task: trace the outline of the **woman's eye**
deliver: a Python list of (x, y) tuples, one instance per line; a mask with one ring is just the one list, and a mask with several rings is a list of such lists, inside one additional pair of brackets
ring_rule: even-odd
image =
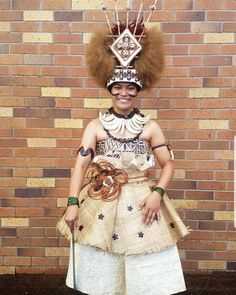
[(130, 91), (134, 91), (135, 89), (135, 87), (129, 87), (128, 90)]
[(116, 90), (120, 90), (120, 87), (118, 86), (114, 86), (115, 91)]

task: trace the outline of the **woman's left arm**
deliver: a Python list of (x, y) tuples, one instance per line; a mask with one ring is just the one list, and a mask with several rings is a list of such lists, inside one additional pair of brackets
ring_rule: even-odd
[[(149, 135), (150, 133), (150, 141), (153, 152), (161, 168), (160, 177), (155, 187), (161, 188), (164, 192), (166, 190), (173, 176), (174, 172), (174, 162), (170, 152), (166, 144), (164, 135), (159, 125), (153, 121), (149, 123), (148, 130)], [(150, 226), (155, 219), (160, 219), (160, 208), (162, 196), (161, 197), (160, 188), (155, 191), (151, 192), (149, 196), (140, 204), (140, 208), (146, 210), (143, 210), (143, 220), (142, 220), (145, 225)]]

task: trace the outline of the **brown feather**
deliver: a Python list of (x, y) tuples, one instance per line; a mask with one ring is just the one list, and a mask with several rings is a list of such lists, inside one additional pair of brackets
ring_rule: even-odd
[(160, 75), (164, 68), (164, 54), (161, 34), (157, 28), (151, 28), (145, 31), (145, 37), (142, 38), (142, 43), (143, 48), (138, 58), (135, 63), (135, 67), (137, 71), (139, 78), (143, 84), (143, 89), (150, 89), (153, 85), (155, 83), (160, 79)]
[(91, 38), (90, 42), (88, 45), (86, 53), (86, 61), (90, 75), (94, 77), (99, 86), (106, 87), (106, 82), (112, 75), (115, 69), (116, 64), (115, 59), (111, 52), (109, 47), (112, 43), (112, 39), (109, 35), (109, 31), (103, 30), (104, 31), (99, 31), (94, 34)]

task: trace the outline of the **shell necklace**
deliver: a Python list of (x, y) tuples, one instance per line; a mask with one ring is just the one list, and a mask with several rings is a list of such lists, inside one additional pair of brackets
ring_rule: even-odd
[(104, 128), (110, 131), (112, 131), (116, 133), (121, 132), (119, 133), (123, 135), (125, 128), (130, 132), (130, 133), (135, 135), (140, 133), (142, 131), (145, 124), (149, 119), (149, 116), (146, 117), (142, 114), (140, 112), (137, 108), (134, 108), (134, 109), (131, 113), (127, 115), (123, 115), (116, 113), (113, 107), (112, 107), (108, 109), (108, 113), (102, 114), (100, 111), (99, 116), (99, 118)]

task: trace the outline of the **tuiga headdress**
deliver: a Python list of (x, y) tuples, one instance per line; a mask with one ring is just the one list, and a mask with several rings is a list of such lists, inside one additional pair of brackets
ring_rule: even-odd
[(164, 66), (164, 55), (161, 35), (157, 27), (147, 28), (147, 24), (149, 21), (152, 13), (156, 8), (156, 0), (154, 5), (150, 6), (150, 12), (145, 24), (141, 15), (144, 0), (142, 0), (137, 18), (131, 22), (129, 18), (130, 12), (130, 7), (127, 7), (126, 20), (120, 20), (118, 15), (117, 6), (115, 5), (116, 22), (110, 24), (106, 10), (106, 6), (102, 3), (102, 9), (104, 12), (108, 28), (97, 32), (92, 36), (87, 48), (86, 56), (86, 60), (90, 74), (97, 82), (102, 87), (106, 87), (110, 90), (113, 84), (119, 82), (128, 82), (133, 83), (137, 86), (138, 90), (142, 90), (150, 89), (159, 79)]

